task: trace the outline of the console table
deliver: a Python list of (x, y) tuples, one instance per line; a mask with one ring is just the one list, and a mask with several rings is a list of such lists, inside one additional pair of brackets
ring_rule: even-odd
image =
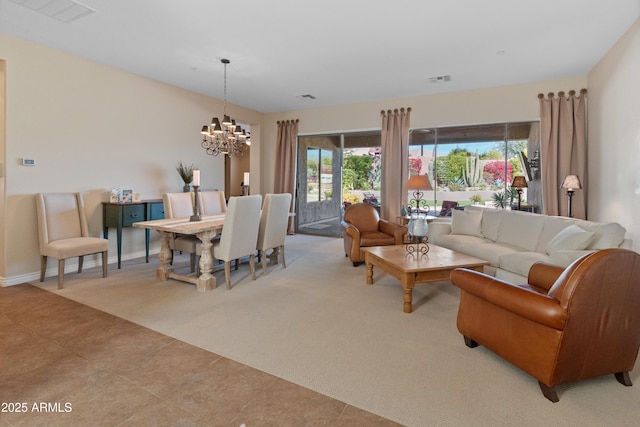
[[(160, 219), (164, 219), (164, 209), (162, 199), (151, 199), (138, 202), (102, 202), (103, 208), (103, 234), (105, 239), (108, 239), (108, 228), (113, 227), (117, 228), (117, 239), (118, 269), (121, 269), (122, 237), (122, 229), (126, 227), (130, 227), (137, 222)], [(149, 262), (149, 252), (150, 230), (146, 228), (145, 232), (146, 254), (146, 262)]]

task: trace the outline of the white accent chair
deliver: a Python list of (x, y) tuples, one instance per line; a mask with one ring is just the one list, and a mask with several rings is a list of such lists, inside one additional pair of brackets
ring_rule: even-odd
[(262, 265), (263, 275), (267, 272), (267, 250), (272, 249), (270, 257), (272, 261), (278, 262), (278, 256), (282, 258), (283, 269), (286, 267), (284, 248), (285, 239), (287, 232), (292, 195), (287, 192), (282, 194), (266, 194), (260, 220), (257, 248)]
[(232, 260), (236, 260), (242, 257), (249, 256), (252, 279), (256, 280), (255, 271), (255, 255), (259, 228), (262, 197), (261, 195), (254, 195), (250, 196), (246, 196), (230, 197), (228, 205), (223, 228), (220, 240), (214, 243), (213, 252), (214, 258), (224, 261), (225, 278), (227, 289), (231, 289), (230, 276), (230, 264)]
[(83, 198), (80, 193), (37, 193), (36, 198), (36, 209), (38, 221), (40, 255), (41, 255), (41, 269), (40, 282), (44, 282), (48, 257), (58, 258), (58, 289), (63, 289), (65, 262), (66, 258), (79, 257), (78, 266), (78, 273), (82, 272), (84, 255), (102, 253), (102, 263), (103, 277), (107, 277), (108, 249), (108, 239), (89, 236)]
[[(165, 217), (166, 219), (181, 218), (189, 219), (193, 214), (194, 193), (190, 192), (183, 192), (179, 193), (163, 193), (163, 202)], [(177, 250), (182, 252), (186, 252), (190, 254), (190, 271), (193, 272), (196, 270), (196, 260), (197, 246), (199, 239), (193, 235), (177, 235), (175, 234), (170, 237), (169, 246), (172, 252), (172, 262), (173, 260), (173, 252)]]

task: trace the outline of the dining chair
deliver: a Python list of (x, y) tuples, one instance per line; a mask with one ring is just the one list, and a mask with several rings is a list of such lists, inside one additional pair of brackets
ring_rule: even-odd
[(222, 233), (219, 241), (214, 243), (213, 252), (213, 257), (224, 262), (225, 279), (227, 289), (231, 289), (230, 276), (230, 265), (232, 260), (236, 260), (243, 257), (249, 256), (249, 260), (252, 279), (256, 280), (255, 271), (255, 257), (260, 219), (260, 215), (262, 195), (252, 195), (250, 196), (238, 196), (230, 197), (228, 204)]
[[(165, 219), (182, 218), (189, 219), (193, 214), (194, 192), (182, 192), (180, 193), (163, 193), (163, 202)], [(171, 250), (171, 264), (172, 264), (174, 251), (186, 252), (190, 254), (190, 271), (195, 273), (197, 261), (196, 257), (199, 240), (196, 236), (190, 235), (172, 234), (170, 237), (169, 246)]]
[(257, 247), (262, 266), (263, 274), (266, 274), (267, 268), (267, 250), (272, 249), (270, 259), (277, 261), (281, 255), (283, 268), (286, 268), (284, 245), (287, 232), (290, 208), (292, 196), (287, 192), (282, 194), (266, 194), (265, 197), (260, 219)]
[(82, 272), (84, 256), (100, 253), (102, 254), (102, 267), (103, 277), (107, 277), (108, 249), (108, 239), (89, 236), (83, 198), (80, 193), (37, 193), (36, 198), (36, 210), (38, 222), (39, 240), (39, 246), (41, 258), (41, 267), (40, 282), (44, 282), (48, 257), (58, 258), (58, 290), (63, 288), (65, 260), (74, 257), (79, 257), (78, 266), (78, 273)]
[(221, 214), (225, 213), (227, 208), (226, 203), (225, 195), (224, 191), (218, 190), (214, 190), (212, 191), (200, 191), (197, 193), (199, 197), (199, 201), (200, 211), (202, 215), (214, 215)]

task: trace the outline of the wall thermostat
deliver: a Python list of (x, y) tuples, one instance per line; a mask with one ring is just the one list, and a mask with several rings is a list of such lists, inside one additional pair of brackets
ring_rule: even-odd
[(22, 159), (22, 165), (27, 166), (34, 166), (35, 164), (35, 160), (33, 159)]

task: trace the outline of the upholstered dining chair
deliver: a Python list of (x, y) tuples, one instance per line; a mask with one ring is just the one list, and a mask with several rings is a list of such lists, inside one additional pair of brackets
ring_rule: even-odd
[(230, 274), (230, 264), (232, 260), (236, 260), (243, 257), (249, 256), (252, 279), (256, 280), (255, 271), (255, 255), (257, 244), (262, 199), (262, 195), (252, 195), (250, 196), (236, 196), (230, 197), (227, 208), (223, 229), (221, 234), (220, 241), (214, 242), (213, 251), (213, 257), (224, 262), (225, 280), (227, 289), (231, 289)]
[(554, 403), (559, 400), (555, 386), (610, 374), (614, 374), (618, 382), (631, 387), (629, 372), (633, 370), (640, 346), (640, 254), (630, 250), (615, 248), (593, 252), (577, 260), (565, 269), (540, 262), (530, 268), (527, 285), (512, 284), (481, 273), (463, 269), (454, 270), (450, 276), (453, 284), (461, 289), (457, 326), (468, 347), (482, 345), (537, 379), (543, 395)]
[(391, 222), (380, 218), (377, 209), (373, 206), (367, 203), (355, 203), (348, 207), (345, 212), (341, 224), (341, 229), (343, 234), (345, 255), (349, 257), (355, 267), (364, 262), (364, 255), (360, 248), (364, 247), (374, 246), (397, 245), (402, 244), (404, 240), (404, 236), (408, 230), (406, 226)]
[(41, 260), (41, 268), (40, 281), (43, 282), (45, 278), (48, 257), (58, 258), (58, 289), (63, 289), (65, 262), (66, 258), (79, 257), (78, 264), (78, 273), (82, 272), (84, 256), (98, 253), (102, 253), (102, 267), (103, 277), (107, 277), (108, 249), (108, 240), (90, 236), (86, 219), (84, 201), (81, 193), (37, 193), (36, 198), (36, 209), (38, 221), (39, 241)]
[(276, 260), (281, 256), (283, 268), (286, 268), (284, 245), (287, 232), (292, 195), (288, 193), (280, 194), (266, 194), (264, 200), (260, 220), (257, 247), (262, 266), (263, 274), (266, 274), (267, 268), (267, 250), (272, 250), (271, 257)]
[[(181, 218), (190, 218), (193, 214), (194, 192), (181, 192), (179, 193), (163, 193), (163, 202), (165, 217), (166, 219)], [(191, 272), (196, 271), (197, 257), (196, 257), (199, 240), (195, 235), (171, 235), (169, 243), (171, 251), (171, 257), (173, 262), (173, 251), (178, 251), (185, 252), (190, 254), (190, 268)]]
[(218, 190), (211, 191), (198, 191), (199, 203), (201, 215), (215, 215), (225, 213), (227, 208), (226, 203), (225, 195), (224, 191)]

